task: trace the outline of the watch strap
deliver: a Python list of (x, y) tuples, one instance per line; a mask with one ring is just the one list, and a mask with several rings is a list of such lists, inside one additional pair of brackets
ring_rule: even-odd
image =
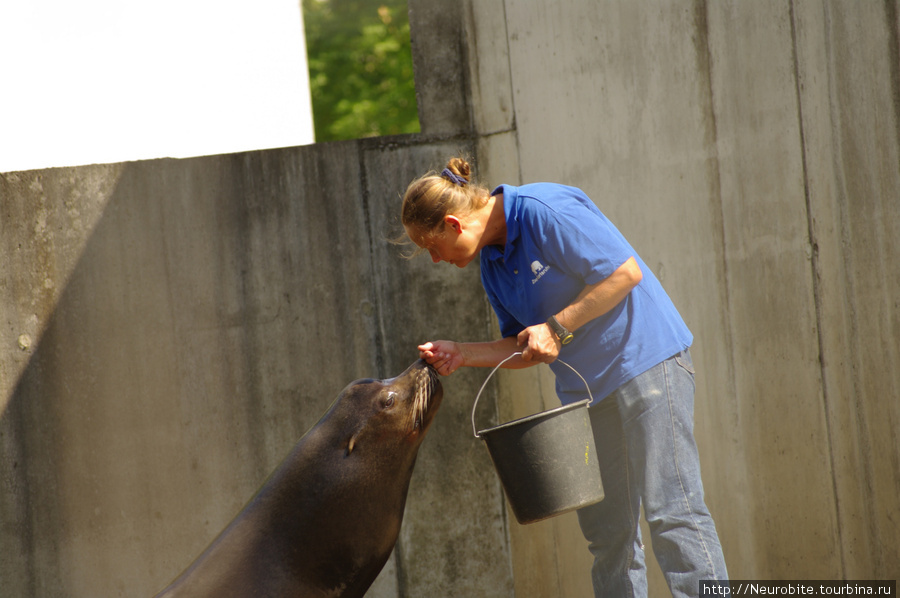
[(558, 322), (554, 315), (547, 320), (548, 325), (561, 342), (564, 345), (569, 343), (574, 338), (574, 334)]

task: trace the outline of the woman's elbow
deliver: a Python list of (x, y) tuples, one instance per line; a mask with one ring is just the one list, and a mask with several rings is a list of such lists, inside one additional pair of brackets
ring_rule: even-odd
[(642, 271), (635, 258), (631, 257), (625, 262), (627, 276), (632, 287), (637, 286), (641, 281), (643, 277)]

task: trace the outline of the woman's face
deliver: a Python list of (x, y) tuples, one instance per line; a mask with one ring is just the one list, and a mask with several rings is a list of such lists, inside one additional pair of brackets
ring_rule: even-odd
[(479, 254), (478, 241), (464, 222), (454, 216), (447, 216), (440, 231), (425, 235), (414, 235), (413, 231), (407, 230), (410, 237), (418, 246), (428, 251), (434, 263), (444, 261), (461, 268), (466, 266)]

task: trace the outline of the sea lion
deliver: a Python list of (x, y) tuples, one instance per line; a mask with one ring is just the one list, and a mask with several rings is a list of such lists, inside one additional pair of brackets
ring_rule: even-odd
[(301, 439), (246, 506), (201, 555), (156, 598), (249, 597), (362, 597), (383, 568), (397, 540), (405, 507), (407, 493), (418, 450), (442, 400), (443, 389), (433, 368), (420, 359), (395, 378), (384, 380), (363, 379), (352, 382), (340, 394), (323, 417)]

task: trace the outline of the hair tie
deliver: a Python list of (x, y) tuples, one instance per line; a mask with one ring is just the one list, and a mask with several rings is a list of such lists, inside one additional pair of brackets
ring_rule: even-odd
[(441, 174), (442, 177), (457, 185), (461, 187), (466, 185), (467, 181), (466, 179), (454, 173), (447, 168), (444, 168)]

